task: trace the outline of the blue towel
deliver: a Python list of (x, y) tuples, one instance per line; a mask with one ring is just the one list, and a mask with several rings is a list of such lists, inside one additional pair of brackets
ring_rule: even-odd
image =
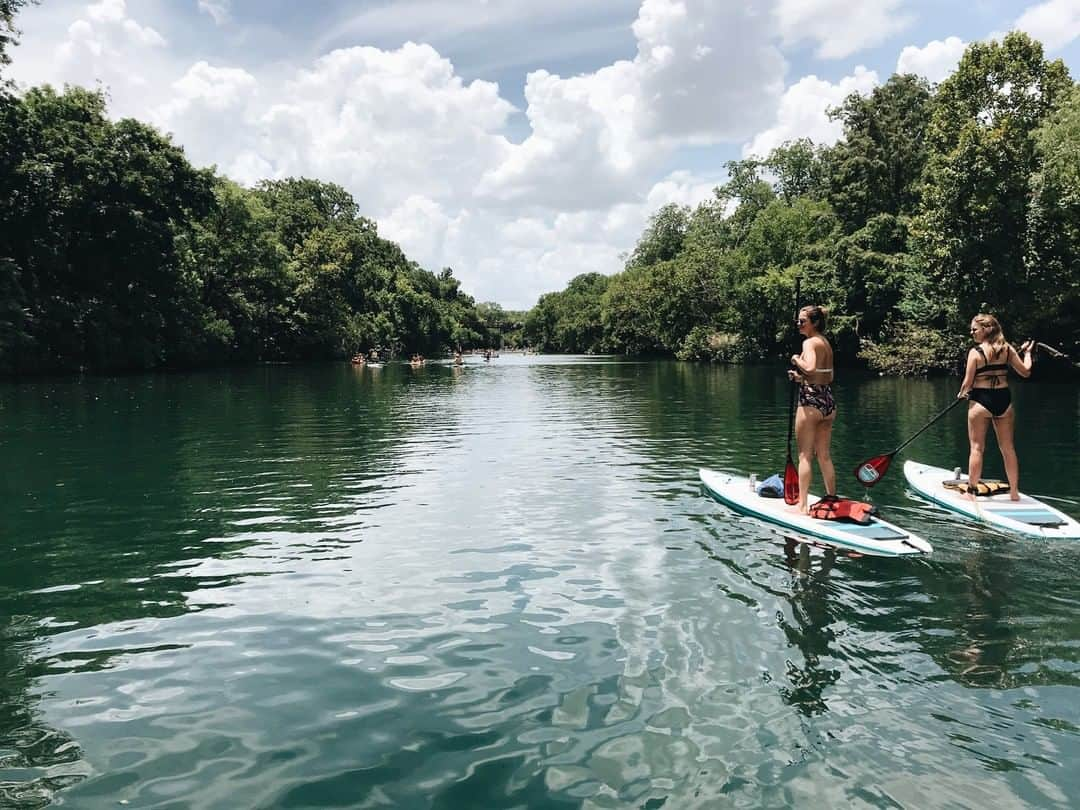
[(756, 491), (760, 497), (776, 498), (784, 497), (784, 483), (780, 474), (775, 474), (757, 484)]

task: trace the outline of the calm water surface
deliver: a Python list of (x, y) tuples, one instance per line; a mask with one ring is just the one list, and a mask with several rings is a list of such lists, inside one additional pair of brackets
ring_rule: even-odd
[[(908, 496), (898, 464), (872, 495), (888, 517), (932, 540), (936, 553), (919, 561), (790, 554), (779, 536), (701, 495), (697, 467), (767, 474), (782, 468), (787, 411), (784, 382), (775, 370), (505, 355), (488, 365), (365, 368), (337, 365), (0, 385), (0, 807), (308, 808), (341, 807), (445, 808), (972, 807), (1068, 806), (1080, 792), (1080, 544), (1023, 540), (971, 527)], [(845, 483), (856, 461), (895, 446), (954, 396), (958, 382), (864, 379), (840, 385), (835, 455)], [(1023, 487), (1080, 516), (1080, 396), (1073, 387), (1017, 384)], [(963, 462), (963, 415), (957, 410), (910, 449), (915, 457), (949, 467)], [(995, 451), (987, 472), (1001, 474)]]

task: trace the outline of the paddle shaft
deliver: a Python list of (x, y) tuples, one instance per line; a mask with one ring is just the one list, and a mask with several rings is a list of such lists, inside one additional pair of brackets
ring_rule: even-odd
[(1034, 346), (1041, 348), (1050, 354), (1052, 357), (1065, 360), (1075, 367), (1080, 368), (1080, 363), (1074, 362), (1070, 356), (1050, 345), (1040, 342), (1036, 342)]
[[(797, 384), (792, 380), (792, 387), (789, 399), (788, 437), (787, 441), (788, 453), (788, 460), (790, 463), (792, 458), (791, 449), (791, 444), (794, 422), (795, 405), (797, 394)], [(796, 277), (795, 282), (795, 316), (797, 319), (799, 310), (801, 293), (801, 277)]]
[(887, 455), (894, 456), (907, 446), (952, 409), (965, 400), (959, 397), (931, 419), (913, 435)]
[[(784, 500), (786, 504), (793, 505), (799, 502), (799, 491), (798, 472), (793, 460), (791, 446), (792, 435), (795, 418), (795, 409), (797, 388), (793, 380), (789, 397), (789, 410), (787, 448), (787, 456), (784, 473)], [(795, 318), (799, 312), (801, 287), (801, 277), (795, 277)]]

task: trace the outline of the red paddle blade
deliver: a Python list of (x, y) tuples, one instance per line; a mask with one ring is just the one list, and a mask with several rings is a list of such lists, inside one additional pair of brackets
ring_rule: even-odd
[(888, 470), (893, 456), (889, 454), (871, 458), (856, 467), (854, 471), (855, 476), (860, 483), (867, 487), (871, 487), (878, 483)]
[(795, 505), (799, 500), (799, 484), (798, 471), (789, 457), (786, 465), (784, 475), (784, 500), (787, 505)]

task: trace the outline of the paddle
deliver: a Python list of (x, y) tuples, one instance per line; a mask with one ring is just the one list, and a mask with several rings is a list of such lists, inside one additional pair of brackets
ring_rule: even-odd
[(871, 487), (878, 483), (888, 470), (893, 458), (902, 450), (952, 409), (962, 402), (967, 402), (966, 398), (958, 398), (931, 419), (913, 435), (889, 453), (872, 457), (857, 466), (854, 470), (854, 474), (858, 481), (866, 487)]
[(1042, 348), (1044, 350), (1054, 358), (1061, 359), (1069, 363), (1075, 367), (1080, 369), (1080, 364), (1073, 361), (1071, 357), (1058, 349), (1042, 342), (1034, 342), (1034, 347)]
[[(786, 504), (793, 505), (799, 502), (799, 480), (798, 471), (793, 460), (791, 445), (795, 411), (795, 406), (798, 388), (796, 383), (792, 380), (789, 402), (788, 434), (787, 441), (787, 456), (784, 474), (784, 500)], [(795, 317), (798, 318), (801, 286), (801, 277), (795, 277)]]

